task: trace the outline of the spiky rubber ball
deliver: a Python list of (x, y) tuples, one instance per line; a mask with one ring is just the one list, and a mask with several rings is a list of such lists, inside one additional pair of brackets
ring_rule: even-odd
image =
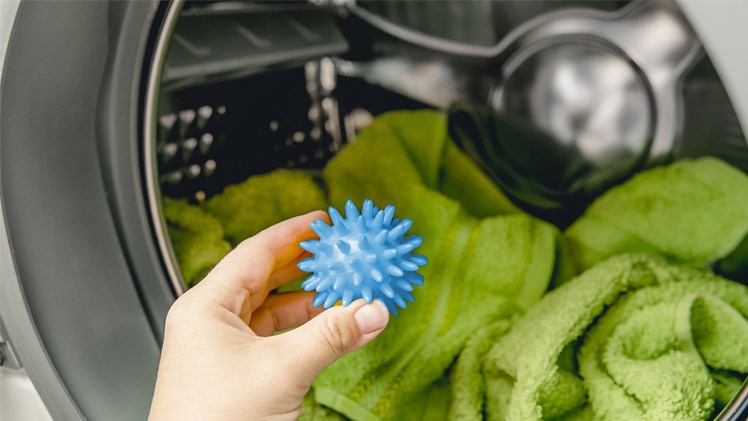
[(312, 253), (314, 257), (302, 260), (298, 265), (301, 270), (314, 273), (301, 284), (306, 291), (317, 290), (313, 305), (330, 308), (340, 299), (345, 307), (361, 297), (368, 303), (374, 300), (381, 300), (392, 314), (397, 315), (397, 307), (405, 308), (408, 302), (414, 302), (413, 287), (422, 285), (425, 279), (416, 271), (428, 262), (425, 256), (412, 253), (423, 241), (422, 237), (414, 235), (403, 236), (412, 227), (412, 221), (408, 218), (401, 220), (394, 218), (395, 206), (389, 205), (382, 210), (374, 206), (372, 201), (367, 199), (363, 204), (360, 214), (352, 200), (345, 204), (345, 218), (333, 207), (328, 208), (332, 226), (328, 225), (322, 220), (313, 221), (310, 226), (321, 239), (302, 241), (300, 247)]

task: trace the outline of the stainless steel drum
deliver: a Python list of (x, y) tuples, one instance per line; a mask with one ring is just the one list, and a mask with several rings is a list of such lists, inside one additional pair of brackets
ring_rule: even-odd
[[(173, 255), (160, 207), (162, 197), (183, 198), (195, 204), (250, 176), (279, 168), (319, 169), (378, 115), (395, 109), (437, 108), (449, 113), (449, 131), (455, 141), (523, 209), (564, 226), (601, 192), (646, 168), (686, 157), (712, 155), (748, 172), (748, 55), (744, 54), (748, 3), (737, 1), (630, 1), (626, 0), (438, 1), (319, 0), (291, 2), (259, 1), (191, 1), (45, 2), (0, 0), (0, 227), (0, 365), (32, 380), (50, 414), (57, 419), (143, 419), (149, 406), (167, 309), (186, 288)], [(720, 416), (724, 419), (744, 419), (748, 405), (746, 386)]]

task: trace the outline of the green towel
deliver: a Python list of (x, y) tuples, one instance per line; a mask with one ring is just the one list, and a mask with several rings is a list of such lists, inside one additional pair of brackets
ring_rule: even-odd
[(201, 209), (195, 206), (189, 205), (186, 201), (164, 198), (163, 203), (163, 211), (166, 222), (170, 240), (183, 278), (189, 287), (201, 280), (212, 268), (219, 261), (231, 250), (231, 245), (224, 240), (224, 232), (219, 222)]
[(705, 419), (730, 396), (735, 393), (748, 368), (748, 287), (696, 269), (674, 266), (656, 258), (642, 255), (621, 255), (599, 264), (548, 294), (523, 317), (491, 349), (486, 361), (489, 419), (508, 420), (571, 419), (631, 419), (682, 420)]
[[(697, 419), (707, 417), (732, 397), (748, 370), (748, 293), (746, 287), (697, 270), (670, 266), (672, 262), (701, 267), (718, 260), (717, 269), (744, 271), (748, 228), (748, 177), (713, 158), (687, 161), (643, 173), (603, 196), (567, 231), (568, 245), (560, 242), (556, 228), (522, 214), (501, 192), (446, 136), (444, 115), (431, 111), (385, 113), (333, 159), (322, 174), (333, 205), (340, 207), (348, 199), (396, 205), (398, 216), (414, 219), (413, 233), (426, 237), (420, 252), (429, 256), (431, 262), (422, 270), (427, 283), (413, 291), (417, 301), (395, 318), (381, 336), (361, 350), (348, 355), (323, 372), (304, 403), (300, 420), (341, 420), (341, 414), (356, 419), (488, 419)], [(230, 248), (223, 235), (236, 243), (283, 219), (326, 206), (324, 192), (311, 174), (301, 171), (280, 170), (231, 186), (200, 208), (165, 198), (164, 209), (172, 242), (184, 276), (190, 284), (196, 283)], [(598, 264), (573, 280), (573, 259), (581, 270)], [(556, 289), (538, 303), (550, 281)], [(651, 255), (626, 255), (597, 263), (626, 251)]]
[[(354, 143), (346, 146), (343, 151), (330, 162), (322, 173), (333, 205), (340, 206), (349, 198), (359, 202), (368, 197), (376, 203), (394, 199), (410, 199), (407, 192), (399, 191), (400, 187), (420, 186), (452, 199), (460, 207), (476, 218), (521, 212), (450, 140), (446, 132), (446, 117), (440, 112), (423, 110), (390, 112), (377, 117), (374, 123), (361, 132)], [(408, 203), (418, 200), (404, 200)]]
[(565, 232), (579, 269), (584, 269), (608, 257), (624, 252), (641, 252), (660, 256), (670, 261), (703, 267), (728, 255), (748, 235), (748, 177), (740, 171), (714, 158), (703, 158), (695, 160), (688, 160), (640, 173), (624, 184), (609, 191), (591, 205), (584, 215)]
[(449, 420), (481, 420), (489, 409), (485, 407), (485, 397), (487, 393), (484, 377), (485, 375), (483, 367), (485, 357), (494, 344), (511, 326), (509, 320), (500, 320), (479, 330), (470, 338), (462, 351), (453, 369), (451, 377), (451, 404), (449, 412)]
[(313, 389), (304, 397), (302, 404), (302, 409), (297, 421), (343, 421), (345, 418), (331, 410), (320, 405), (315, 402), (314, 398)]
[(323, 173), (332, 204), (340, 207), (349, 198), (359, 204), (368, 197), (380, 206), (391, 203), (397, 207), (397, 215), (414, 220), (412, 232), (424, 236), (425, 240), (418, 252), (429, 256), (430, 262), (422, 271), (427, 281), (413, 292), (417, 300), (391, 321), (389, 326), (378, 338), (361, 350), (345, 356), (322, 373), (314, 387), (316, 401), (351, 418), (361, 420), (401, 417), (397, 410), (407, 404), (413, 413), (422, 413), (429, 404), (423, 401), (424, 390), (443, 375), (470, 336), (479, 328), (530, 306), (541, 297), (548, 285), (554, 265), (557, 231), (554, 227), (521, 214), (500, 215), (515, 212), (516, 208), (451, 143), (447, 136), (444, 114), (432, 111), (392, 112), (381, 116), (328, 164)]
[(280, 169), (266, 174), (253, 176), (241, 183), (226, 187), (223, 192), (209, 199), (205, 204), (205, 208), (218, 219), (223, 226), (227, 238), (235, 245), (268, 227), (289, 218), (312, 211), (327, 208), (324, 192), (308, 172)]

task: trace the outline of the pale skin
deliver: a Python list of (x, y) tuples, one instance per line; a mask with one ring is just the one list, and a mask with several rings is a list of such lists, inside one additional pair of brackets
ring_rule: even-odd
[[(389, 320), (389, 312), (378, 300), (368, 305), (361, 299), (346, 307), (334, 307), (326, 311), (312, 306), (313, 292), (295, 292), (269, 295), (270, 291), (303, 275), (295, 264), (310, 255), (298, 246), (298, 242), (317, 237), (308, 225), (316, 219), (328, 219), (324, 212), (317, 211), (279, 223), (243, 242), (220, 262), (199, 284), (177, 299), (168, 313), (161, 359), (149, 420), (197, 420), (296, 419), (300, 413), (302, 399), (319, 373), (340, 357), (365, 345), (383, 331)], [(277, 335), (273, 333), (297, 326), (294, 330)]]

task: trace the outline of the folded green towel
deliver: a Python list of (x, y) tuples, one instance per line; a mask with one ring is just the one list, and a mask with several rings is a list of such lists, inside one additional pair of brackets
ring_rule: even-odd
[(163, 198), (163, 212), (172, 246), (183, 277), (188, 286), (192, 286), (201, 280), (212, 268), (219, 261), (231, 250), (231, 245), (225, 241), (223, 229), (218, 221), (198, 207), (190, 205), (185, 201)]
[(508, 320), (501, 320), (480, 329), (469, 339), (452, 370), (451, 381), (452, 392), (449, 419), (454, 420), (482, 420), (485, 413), (491, 410), (485, 406), (486, 387), (484, 378), (485, 374), (483, 369), (484, 359), (495, 342), (508, 331), (511, 325)]
[[(399, 216), (414, 219), (413, 233), (426, 237), (420, 251), (432, 260), (422, 271), (427, 283), (413, 291), (416, 299), (372, 344), (343, 358), (322, 373), (303, 405), (301, 420), (334, 420), (345, 416), (357, 419), (488, 419), (702, 419), (731, 399), (748, 370), (748, 288), (697, 270), (670, 266), (672, 262), (701, 267), (724, 258), (717, 267), (744, 271), (748, 228), (748, 177), (713, 158), (687, 161), (645, 172), (600, 198), (567, 232), (568, 247), (561, 247), (556, 228), (522, 214), (501, 192), (448, 138), (443, 114), (431, 111), (390, 112), (380, 117), (326, 166), (323, 175), (332, 205), (371, 198), (379, 205), (396, 204)], [(165, 198), (164, 208), (172, 243), (186, 281), (194, 285), (230, 248), (223, 235), (236, 243), (283, 219), (326, 206), (324, 192), (309, 172), (278, 170), (227, 188), (201, 208)], [(596, 265), (572, 281), (560, 283), (573, 276), (572, 259), (580, 270)], [(551, 281), (560, 286), (538, 302)], [(624, 255), (599, 263), (613, 255), (635, 251), (651, 255)]]
[(661, 260), (643, 255), (621, 255), (599, 264), (548, 294), (514, 325), (511, 330), (493, 346), (486, 361), (489, 419), (528, 420), (569, 418), (687, 420), (704, 419), (712, 415), (716, 403), (721, 406), (736, 390), (748, 368), (748, 287), (699, 270), (671, 265)]
[(423, 390), (442, 376), (469, 338), (478, 329), (493, 321), (530, 307), (546, 291), (554, 265), (557, 231), (554, 227), (521, 214), (499, 215), (517, 210), (451, 143), (447, 136), (444, 114), (431, 111), (392, 112), (381, 116), (326, 166), (323, 175), (333, 205), (340, 206), (349, 198), (359, 203), (368, 197), (381, 206), (390, 202), (397, 207), (399, 216), (411, 218), (414, 222), (412, 232), (425, 238), (419, 252), (430, 257), (430, 263), (422, 271), (427, 283), (414, 291), (416, 301), (390, 322), (390, 326), (374, 341), (361, 350), (344, 357), (322, 373), (314, 387), (316, 401), (354, 419), (400, 418), (397, 409), (407, 404), (414, 413), (424, 413)]
[(302, 404), (302, 410), (298, 418), (298, 421), (343, 421), (345, 418), (331, 410), (316, 403), (314, 399), (313, 390), (304, 397)]
[(400, 420), (425, 420), (434, 421), (447, 420), (446, 415), (448, 411), (450, 402), (450, 386), (449, 379), (445, 376), (443, 376), (421, 391), (405, 399), (401, 399), (396, 407), (392, 410), (393, 418)]
[(584, 215), (566, 231), (578, 268), (584, 269), (608, 257), (624, 252), (641, 252), (660, 256), (670, 261), (702, 267), (729, 254), (748, 235), (748, 177), (740, 171), (714, 158), (702, 158), (695, 160), (687, 160), (641, 173), (619, 187), (612, 189), (591, 205)]
[(326, 208), (326, 201), (324, 193), (308, 172), (281, 169), (265, 174), (251, 177), (241, 183), (226, 187), (223, 192), (205, 202), (205, 208), (218, 219), (223, 226), (227, 238), (235, 245), (268, 227), (291, 217), (317, 210)]
[[(520, 212), (482, 171), (454, 145), (446, 133), (446, 118), (443, 113), (427, 110), (417, 111), (400, 111), (383, 114), (361, 133), (354, 143), (346, 146), (343, 151), (330, 162), (323, 173), (332, 204), (336, 206), (342, 205), (348, 196), (358, 202), (368, 197), (378, 203), (396, 198), (408, 203), (412, 202), (406, 192), (401, 192), (399, 187), (420, 186), (452, 199), (463, 209), (476, 218)], [(398, 215), (402, 212), (398, 206)]]

